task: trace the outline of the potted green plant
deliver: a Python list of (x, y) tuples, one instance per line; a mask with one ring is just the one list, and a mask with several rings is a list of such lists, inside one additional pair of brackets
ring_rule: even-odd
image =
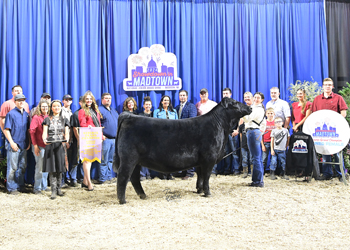
[[(338, 92), (344, 99), (348, 107), (350, 108), (350, 84), (347, 82), (345, 87), (344, 87), (339, 91)], [(343, 151), (345, 167), (349, 170), (350, 170), (350, 157), (348, 153), (347, 155), (347, 149), (346, 147)], [(347, 116), (345, 117), (349, 125), (350, 125), (350, 113), (348, 109)]]

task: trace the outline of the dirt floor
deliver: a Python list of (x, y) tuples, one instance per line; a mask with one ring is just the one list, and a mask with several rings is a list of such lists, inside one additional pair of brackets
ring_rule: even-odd
[(309, 183), (302, 182), (302, 179), (288, 181), (279, 179), (274, 182), (265, 177), (265, 188), (255, 188), (247, 186), (250, 180), (235, 176), (219, 176), (210, 180), (212, 196), (207, 199), (194, 193), (196, 179), (167, 181), (157, 179), (143, 181), (142, 184), (148, 197), (146, 200), (140, 200), (129, 182), (127, 190), (127, 205), (118, 205), (115, 184), (95, 185), (95, 191), (89, 192), (80, 188), (64, 188), (65, 196), (53, 200), (49, 199), (50, 191), (41, 196), (30, 194), (9, 195), (4, 192), (0, 193), (1, 204), (0, 221), (0, 249), (184, 249), (350, 249), (350, 222), (349, 218), (350, 200), (349, 186), (345, 186), (336, 179), (328, 181), (313, 181)]

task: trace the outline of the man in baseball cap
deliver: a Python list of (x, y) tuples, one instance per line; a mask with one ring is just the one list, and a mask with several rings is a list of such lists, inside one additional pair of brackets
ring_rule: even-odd
[(6, 116), (5, 120), (4, 129), (3, 131), (6, 138), (7, 160), (7, 181), (6, 186), (9, 194), (18, 194), (18, 191), (25, 192), (24, 177), (26, 167), (27, 163), (27, 151), (30, 147), (30, 137), (28, 132), (29, 126), (29, 114), (25, 111), (24, 106), (26, 97), (21, 93), (14, 96), (15, 103), (16, 107), (9, 112)]

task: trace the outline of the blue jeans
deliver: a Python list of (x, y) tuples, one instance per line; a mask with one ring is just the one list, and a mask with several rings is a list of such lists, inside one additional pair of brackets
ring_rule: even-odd
[(145, 177), (150, 176), (150, 172), (148, 168), (144, 167), (141, 166), (140, 175), (140, 177)]
[(241, 148), (242, 160), (242, 167), (248, 167), (248, 171), (249, 175), (251, 173), (250, 164), (252, 164), (252, 157), (249, 151), (249, 149)]
[(215, 164), (212, 170), (212, 174), (217, 174), (217, 164)]
[(104, 182), (112, 179), (112, 175), (113, 157), (115, 149), (115, 139), (107, 139), (103, 141), (102, 148), (102, 157), (99, 169), (99, 180), (100, 182)]
[(264, 171), (262, 161), (261, 144), (261, 140), (262, 134), (259, 129), (256, 129), (252, 130), (247, 130), (247, 142), (250, 154), (252, 159), (253, 167), (252, 180), (254, 184), (263, 184), (263, 177)]
[(12, 149), (10, 144), (6, 142), (7, 156), (7, 184), (6, 182), (7, 190), (10, 192), (18, 190), (19, 191), (24, 188), (24, 178), (27, 162), (27, 150), (25, 149), (18, 149), (16, 153)]
[(269, 156), (271, 149), (271, 143), (269, 142), (265, 142), (267, 143), (264, 143), (266, 150), (267, 151), (263, 151), (262, 154), (262, 158), (263, 164), (265, 171), (269, 171), (270, 170), (268, 166), (267, 168), (268, 155)]
[(275, 155), (272, 155), (271, 160), (270, 168), (273, 172), (274, 171), (277, 169), (278, 160), (280, 163), (283, 171), (285, 171), (286, 161), (286, 151), (284, 150), (273, 150), (275, 151)]
[(77, 167), (78, 165), (73, 166), (69, 164), (69, 171), (68, 173), (71, 181), (76, 182), (77, 180)]
[(230, 134), (228, 137), (228, 141), (225, 147), (225, 155), (229, 154), (229, 153), (233, 152), (232, 154), (224, 159), (224, 174), (235, 172), (239, 172), (239, 159), (238, 154), (236, 150), (237, 148), (237, 144), (238, 136), (232, 137)]
[(34, 191), (44, 191), (47, 189), (47, 185), (48, 173), (46, 172), (42, 172), (45, 149), (46, 148), (39, 147), (40, 151), (40, 153), (38, 157), (35, 153), (34, 146), (32, 146), (32, 150), (36, 163), (35, 167), (34, 186)]
[[(322, 172), (325, 177), (331, 177), (333, 176), (332, 165), (330, 164), (322, 164)], [(332, 162), (332, 155), (322, 155), (323, 162)], [(336, 171), (336, 175), (337, 177), (341, 177), (342, 176), (340, 168), (340, 165), (334, 165)], [(336, 163), (339, 163), (339, 153), (333, 155)], [(344, 160), (343, 161), (343, 168), (345, 174)]]

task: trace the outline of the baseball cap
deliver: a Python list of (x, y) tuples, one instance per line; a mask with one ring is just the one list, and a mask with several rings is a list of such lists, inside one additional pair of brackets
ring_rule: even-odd
[(74, 99), (70, 96), (72, 95), (67, 94), (63, 96), (62, 100), (69, 99), (73, 100)]
[(200, 93), (204, 92), (208, 93), (208, 90), (206, 88), (202, 88), (200, 91)]
[(51, 95), (50, 94), (45, 92), (45, 94), (44, 92), (41, 96), (41, 98), (48, 96), (51, 98)]
[(17, 94), (14, 99), (16, 101), (22, 99), (26, 100), (24, 99), (26, 99), (24, 95), (22, 94)]

